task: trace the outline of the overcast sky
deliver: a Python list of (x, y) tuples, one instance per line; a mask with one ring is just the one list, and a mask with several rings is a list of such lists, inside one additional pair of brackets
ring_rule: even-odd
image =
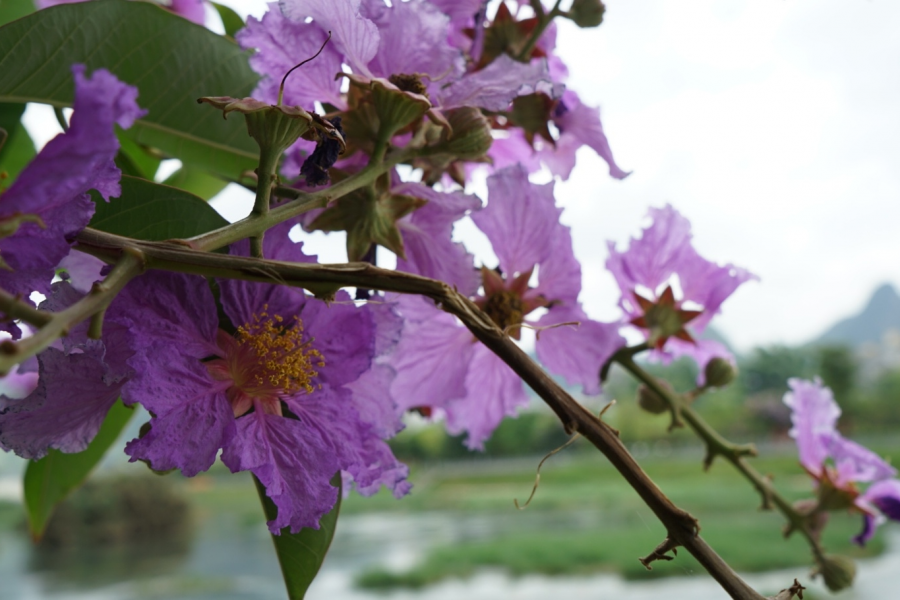
[(606, 254), (602, 239), (624, 240), (637, 229), (647, 206), (670, 202), (692, 220), (697, 247), (707, 258), (744, 266), (760, 276), (761, 282), (744, 285), (724, 306), (724, 314), (714, 323), (740, 348), (769, 343), (807, 341), (838, 318), (859, 310), (878, 283), (900, 283), (900, 37), (900, 3), (894, 1), (738, 0), (677, 2), (609, 0), (606, 20), (599, 30), (568, 30), (560, 37), (561, 51), (572, 69), (570, 84), (585, 100), (602, 106), (604, 124), (620, 166), (635, 172), (622, 183), (600, 176), (603, 165), (586, 151), (570, 181), (559, 186), (558, 198), (567, 209), (563, 219), (573, 226), (576, 251), (584, 264), (585, 290), (582, 298), (593, 316), (609, 316), (615, 293), (611, 277), (603, 270)]
[[(709, 259), (744, 266), (760, 276), (761, 282), (747, 284), (724, 304), (724, 314), (712, 323), (742, 351), (758, 344), (805, 342), (836, 320), (858, 311), (878, 284), (887, 281), (900, 285), (900, 6), (896, 0), (690, 0), (608, 0), (605, 23), (598, 29), (581, 30), (561, 22), (560, 52), (572, 72), (568, 83), (588, 104), (601, 106), (604, 125), (620, 166), (635, 172), (625, 181), (610, 180), (604, 163), (589, 150), (583, 150), (571, 179), (557, 186), (557, 201), (566, 208), (562, 221), (572, 226), (576, 250), (584, 269), (583, 303), (594, 318), (615, 319), (618, 292), (605, 267), (607, 239), (623, 244), (643, 226), (647, 207), (671, 203), (693, 222), (696, 247)], [(250, 199), (233, 193), (214, 203), (235, 218), (249, 209)], [(323, 244), (319, 233), (311, 244), (326, 262), (343, 260), (340, 241)], [(253, 0), (225, 0), (242, 13), (263, 14), (266, 3)], [(471, 239), (470, 246), (484, 256), (484, 240)], [(464, 225), (457, 233), (468, 241), (473, 229)]]

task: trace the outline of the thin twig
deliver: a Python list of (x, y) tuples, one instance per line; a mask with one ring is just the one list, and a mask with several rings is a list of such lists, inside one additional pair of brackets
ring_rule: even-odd
[(817, 562), (821, 563), (824, 559), (824, 553), (815, 534), (810, 528), (806, 518), (797, 511), (790, 502), (775, 489), (769, 478), (762, 475), (747, 462), (746, 458), (757, 455), (756, 447), (751, 444), (742, 445), (729, 442), (711, 426), (690, 406), (679, 395), (663, 387), (656, 378), (639, 366), (633, 359), (634, 353), (618, 353), (613, 359), (655, 392), (668, 404), (673, 413), (681, 416), (706, 445), (707, 451), (703, 464), (707, 470), (716, 456), (721, 456), (734, 466), (756, 489), (760, 495), (763, 509), (769, 509), (774, 505), (789, 522), (792, 530), (799, 530), (807, 540)]

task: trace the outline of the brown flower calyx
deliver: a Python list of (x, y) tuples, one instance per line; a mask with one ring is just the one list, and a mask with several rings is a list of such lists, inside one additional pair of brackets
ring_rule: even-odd
[(393, 74), (388, 78), (389, 82), (393, 84), (402, 91), (414, 93), (428, 98), (427, 88), (419, 74)]

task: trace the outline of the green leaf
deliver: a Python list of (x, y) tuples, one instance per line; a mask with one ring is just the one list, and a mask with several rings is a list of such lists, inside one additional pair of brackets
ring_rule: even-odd
[(0, 103), (0, 127), (7, 132), (7, 137), (0, 150), (0, 173), (6, 173), (7, 178), (0, 181), (0, 187), (9, 187), (21, 171), (36, 155), (36, 149), (27, 131), (21, 124), (20, 120), (25, 108), (25, 104), (15, 103)]
[(227, 37), (234, 38), (236, 32), (245, 26), (243, 19), (232, 9), (229, 7), (212, 1), (211, 3), (218, 13), (222, 21)]
[(91, 192), (97, 209), (89, 226), (107, 232), (143, 240), (158, 241), (191, 237), (225, 226), (229, 223), (203, 200), (184, 191), (164, 185), (125, 175), (121, 178), (122, 195), (107, 203), (95, 192)]
[[(291, 534), (289, 528), (282, 529), (280, 535), (272, 535), (273, 541), (282, 571), (289, 600), (302, 600), (319, 570), (333, 539), (342, 499), (341, 475), (339, 471), (331, 480), (331, 485), (338, 488), (336, 505), (320, 519), (320, 529), (305, 528), (296, 534)], [(278, 509), (268, 496), (262, 483), (254, 476), (254, 481), (268, 521), (276, 519)]]
[(123, 81), (139, 87), (138, 103), (150, 112), (126, 132), (136, 143), (155, 148), (188, 164), (201, 167), (233, 179), (245, 170), (252, 170), (257, 165), (258, 151), (242, 119), (223, 120), (220, 112), (197, 104), (198, 97), (224, 95), (238, 97), (248, 96), (259, 78), (247, 63), (247, 54), (233, 42), (150, 3), (112, 0), (95, 1), (51, 7), (4, 26), (0, 35), (0, 102), (39, 102), (61, 107), (71, 105), (74, 87), (70, 68), (73, 63), (86, 63), (89, 69), (106, 68)]
[(32, 0), (0, 0), (0, 26), (23, 17), (35, 11), (35, 7)]
[(123, 130), (117, 128), (117, 134), (120, 144), (120, 150), (115, 160), (116, 164), (124, 174), (147, 179), (152, 181), (162, 160), (150, 152), (145, 148), (139, 145), (126, 136)]
[(163, 182), (166, 185), (181, 189), (197, 196), (204, 200), (209, 200), (224, 189), (228, 184), (228, 182), (209, 173), (195, 168), (185, 166), (175, 172)]
[(57, 504), (84, 481), (116, 440), (134, 413), (134, 409), (124, 406), (120, 400), (112, 406), (96, 436), (83, 452), (72, 454), (66, 454), (56, 450), (50, 450), (46, 456), (39, 460), (29, 462), (23, 481), (24, 501), (30, 530), (34, 539), (40, 539)]

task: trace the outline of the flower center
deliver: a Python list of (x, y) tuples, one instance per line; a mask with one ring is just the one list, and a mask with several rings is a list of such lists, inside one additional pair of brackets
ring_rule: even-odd
[(283, 325), (283, 317), (276, 315), (270, 316), (265, 309), (259, 314), (254, 316), (254, 321), (238, 328), (236, 337), (239, 343), (250, 350), (255, 358), (247, 373), (255, 385), (278, 389), (285, 395), (305, 390), (308, 394), (313, 391), (312, 379), (319, 374), (314, 368), (324, 366), (324, 361), (320, 352), (310, 347), (310, 341), (303, 342), (303, 329), (302, 322), (298, 316), (292, 326)]
[[(520, 325), (523, 321), (525, 313), (523, 301), (519, 295), (514, 292), (507, 290), (502, 290), (492, 294), (487, 298), (483, 307), (484, 312), (501, 328), (505, 330), (509, 327)], [(520, 327), (511, 327), (508, 333), (512, 337), (518, 340), (520, 333)]]
[(270, 315), (266, 306), (252, 320), (238, 328), (234, 337), (220, 331), (219, 344), (225, 355), (224, 359), (216, 359), (206, 364), (213, 378), (233, 382), (227, 393), (236, 417), (246, 413), (256, 401), (261, 403), (260, 408), (272, 414), (281, 414), (280, 398), (304, 391), (311, 394), (316, 387), (313, 380), (319, 375), (316, 369), (325, 365), (324, 359), (319, 351), (311, 347), (311, 340), (304, 341), (303, 321), (297, 316), (291, 324), (286, 324), (280, 315)]

